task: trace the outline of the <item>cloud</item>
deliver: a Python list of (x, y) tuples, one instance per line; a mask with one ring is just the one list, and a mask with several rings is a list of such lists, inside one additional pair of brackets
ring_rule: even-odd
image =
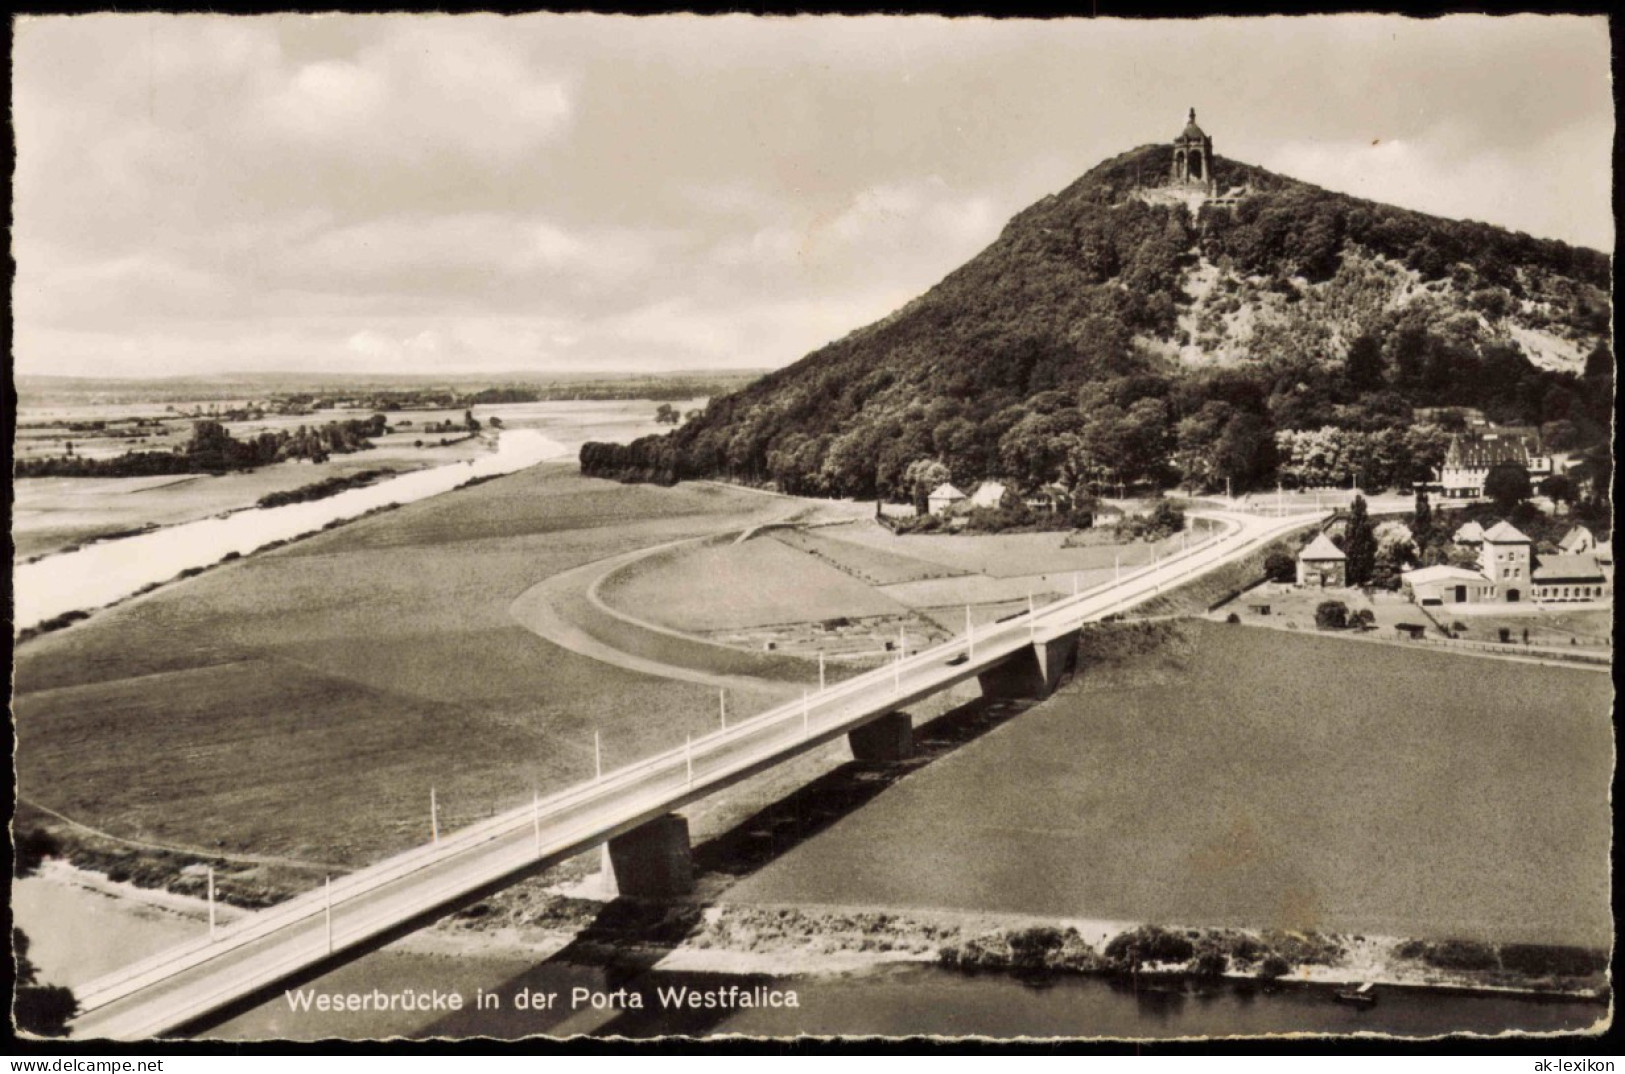
[(1611, 244), (1612, 106), (1606, 21), (1566, 19), (1016, 20), (528, 17), (92, 15), (22, 18), (14, 29), (14, 354), (18, 370), (92, 373), (267, 368), (574, 369), (779, 365), (897, 308), (993, 241), (1004, 219), (1116, 152), (1173, 135), (1193, 102), (1221, 153), (1359, 195), (1596, 245)]

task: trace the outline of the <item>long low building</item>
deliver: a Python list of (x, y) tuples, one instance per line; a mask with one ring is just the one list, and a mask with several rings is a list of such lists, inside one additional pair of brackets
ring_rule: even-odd
[(1404, 587), (1408, 590), (1412, 600), (1421, 605), (1431, 605), (1491, 602), (1497, 600), (1497, 586), (1481, 573), (1470, 569), (1445, 565), (1438, 565), (1405, 572), (1402, 577)]
[(1533, 572), (1531, 592), (1534, 599), (1541, 601), (1568, 601), (1601, 599), (1611, 594), (1611, 583), (1597, 557), (1591, 554), (1543, 555)]

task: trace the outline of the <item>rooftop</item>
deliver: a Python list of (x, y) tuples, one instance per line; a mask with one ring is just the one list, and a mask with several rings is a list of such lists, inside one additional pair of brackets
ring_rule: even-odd
[(1484, 541), (1488, 543), (1531, 543), (1531, 539), (1513, 526), (1508, 522), (1503, 520), (1498, 522), (1484, 533)]
[(1543, 556), (1532, 573), (1533, 580), (1539, 582), (1578, 581), (1604, 581), (1604, 576), (1595, 556), (1583, 554)]
[(1346, 560), (1346, 555), (1322, 532), (1299, 553), (1299, 559), (1313, 561)]

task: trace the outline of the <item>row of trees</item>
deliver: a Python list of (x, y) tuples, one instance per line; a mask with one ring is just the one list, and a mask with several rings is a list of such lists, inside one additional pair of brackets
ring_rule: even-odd
[(17, 460), (14, 472), (16, 477), (120, 477), (243, 471), (291, 459), (307, 459), (314, 463), (324, 462), (332, 454), (347, 454), (372, 447), (370, 439), (388, 432), (385, 416), (377, 413), (366, 419), (356, 419), (288, 430), (264, 431), (249, 439), (237, 440), (219, 421), (205, 420), (193, 422), (193, 434), (186, 444), (171, 451), (132, 451), (105, 459), (73, 455)]

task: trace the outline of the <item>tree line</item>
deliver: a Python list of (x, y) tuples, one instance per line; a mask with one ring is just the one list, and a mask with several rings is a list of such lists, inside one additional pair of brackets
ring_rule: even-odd
[(219, 422), (211, 420), (195, 421), (189, 441), (170, 451), (130, 451), (118, 456), (96, 458), (74, 455), (21, 459), (14, 464), (15, 477), (120, 477), (202, 473), (216, 474), (249, 470), (290, 459), (307, 459), (314, 463), (325, 462), (330, 455), (351, 453), (373, 447), (370, 439), (388, 432), (385, 415), (375, 413), (370, 418), (331, 422), (321, 426), (301, 426), (293, 430), (268, 430), (239, 441)]

